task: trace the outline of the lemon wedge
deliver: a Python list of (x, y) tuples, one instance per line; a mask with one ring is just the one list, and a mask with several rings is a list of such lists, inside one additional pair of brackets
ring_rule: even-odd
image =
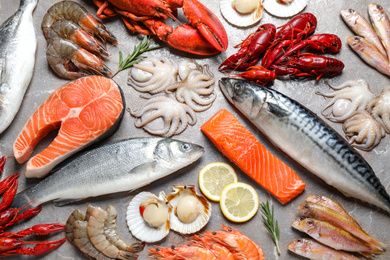
[(247, 184), (239, 182), (235, 182), (228, 185), (224, 188), (221, 195), (220, 204), (221, 210), (225, 217), (234, 222), (244, 222), (250, 220), (256, 213), (258, 209), (259, 205), (259, 199), (257, 194), (253, 187)]
[(233, 182), (237, 182), (237, 176), (233, 168), (229, 165), (225, 163), (221, 162), (215, 162), (207, 165), (200, 171), (199, 176), (199, 185), (200, 189), (205, 196), (209, 199), (213, 201), (220, 201), (220, 196), (224, 187)]

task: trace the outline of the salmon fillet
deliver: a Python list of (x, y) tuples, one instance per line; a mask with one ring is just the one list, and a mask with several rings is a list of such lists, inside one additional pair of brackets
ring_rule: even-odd
[(29, 178), (34, 177), (41, 178), (48, 174), (57, 164), (83, 148), (102, 138), (109, 136), (116, 130), (123, 115), (125, 105), (122, 92), (118, 85), (112, 80), (101, 76), (89, 76), (78, 79), (67, 84), (56, 90), (34, 113), (28, 121), (14, 143), (13, 147), (15, 159), (20, 163), (24, 163), (31, 156), (36, 145), (51, 131), (59, 128), (58, 134), (50, 145), (40, 153), (31, 158), (26, 165), (25, 176)]
[(202, 131), (229, 160), (236, 164), (240, 169), (268, 191), (279, 200), (283, 204), (289, 201), (302, 192), (305, 188), (305, 184), (296, 174), (293, 170), (272, 154), (255, 138), (253, 134), (246, 129), (231, 113), (226, 110), (222, 109), (204, 124), (200, 127)]

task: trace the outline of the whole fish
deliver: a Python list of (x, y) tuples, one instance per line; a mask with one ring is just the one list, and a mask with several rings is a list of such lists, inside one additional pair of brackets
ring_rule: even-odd
[(390, 197), (370, 166), (358, 152), (341, 136), (314, 113), (299, 103), (276, 91), (254, 83), (250, 83), (243, 80), (231, 78), (222, 78), (219, 82), (219, 86), (228, 100), (234, 105), (275, 145), (307, 169), (348, 196), (353, 197), (377, 206), (390, 213)]
[(34, 68), (35, 60), (35, 55), (37, 47), (37, 39), (33, 23), (32, 13), (36, 5), (38, 0), (21, 0), (19, 8), (16, 13), (6, 20), (0, 27), (0, 134), (11, 124), (19, 109), (26, 91), (31, 80)]
[(359, 36), (363, 37), (368, 41), (372, 43), (382, 54), (382, 55), (387, 56), (386, 50), (384, 48), (379, 38), (374, 29), (366, 19), (358, 13), (352, 9), (344, 9), (340, 11), (341, 16), (344, 21), (354, 33), (355, 33)]
[(344, 216), (356, 226), (360, 228), (361, 228), (357, 221), (345, 211), (345, 210), (342, 206), (332, 199), (326, 196), (318, 194), (313, 194), (305, 199), (306, 202), (309, 202), (318, 204), (329, 208), (335, 211)]
[(390, 67), (388, 59), (380, 53), (380, 51), (370, 42), (363, 37), (357, 36), (352, 36), (347, 38), (347, 41), (351, 48), (368, 64), (376, 69), (380, 72), (386, 75), (390, 76)]
[(379, 251), (385, 252), (386, 245), (379, 241), (373, 238), (364, 231), (359, 225), (357, 226), (346, 217), (331, 209), (325, 206), (313, 203), (308, 202), (304, 202), (297, 206), (298, 211), (304, 216), (321, 220), (329, 223), (336, 227), (343, 229), (361, 240), (366, 242), (376, 247)]
[(358, 260), (360, 259), (346, 252), (337, 250), (319, 243), (312, 239), (305, 238), (302, 238), (291, 241), (287, 247), (289, 250), (299, 255), (315, 260)]
[(14, 207), (20, 207), (32, 202), (29, 206), (35, 206), (49, 201), (56, 200), (58, 206), (85, 198), (126, 191), (130, 191), (144, 186), (156, 180), (166, 176), (194, 162), (203, 155), (204, 150), (201, 146), (173, 139), (156, 137), (149, 138), (135, 138), (107, 144), (85, 152), (74, 159), (60, 166), (46, 178), (42, 181), (31, 187), (17, 194), (14, 199), (12, 205)]
[(377, 4), (370, 3), (368, 7), (368, 9), (369, 15), (375, 31), (382, 43), (387, 52), (387, 56), (389, 59), (390, 53), (390, 20), (383, 8), (383, 7)]
[(343, 250), (351, 252), (357, 252), (368, 258), (372, 257), (375, 254), (383, 254), (383, 252), (368, 244), (356, 238), (346, 231), (340, 228), (336, 227), (332, 225), (327, 222), (316, 219), (310, 218), (300, 217), (292, 222), (291, 226), (298, 230), (307, 234), (318, 241), (337, 250)]

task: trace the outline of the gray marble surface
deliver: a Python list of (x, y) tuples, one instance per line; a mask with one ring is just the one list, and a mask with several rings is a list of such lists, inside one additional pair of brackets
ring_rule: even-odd
[[(262, 203), (268, 200), (275, 206), (275, 212), (280, 224), (280, 233), (281, 256), (277, 255), (273, 241), (263, 226), (260, 212), (252, 219), (246, 223), (240, 224), (231, 223), (223, 216), (217, 203), (212, 203), (213, 210), (211, 220), (204, 230), (219, 230), (222, 224), (230, 225), (240, 230), (261, 246), (267, 259), (301, 259), (300, 257), (288, 251), (287, 246), (290, 240), (306, 236), (290, 227), (292, 220), (298, 216), (296, 206), (308, 196), (315, 193), (324, 194), (338, 201), (361, 225), (369, 234), (386, 244), (390, 243), (389, 229), (390, 225), (390, 216), (382, 211), (355, 200), (346, 197), (307, 171), (278, 151), (241, 115), (227, 102), (216, 86), (217, 99), (207, 112), (197, 113), (198, 122), (174, 138), (182, 140), (191, 140), (205, 147), (205, 154), (199, 161), (183, 170), (134, 192), (115, 194), (86, 200), (82, 202), (58, 208), (51, 203), (44, 205), (42, 212), (37, 216), (9, 230), (16, 231), (41, 223), (64, 223), (71, 212), (78, 208), (84, 212), (89, 203), (105, 208), (110, 203), (118, 208), (118, 231), (121, 237), (129, 243), (135, 240), (127, 228), (125, 221), (125, 213), (129, 202), (133, 196), (142, 190), (150, 191), (156, 194), (161, 191), (170, 192), (173, 184), (198, 184), (198, 173), (206, 164), (217, 161), (229, 162), (200, 131), (200, 126), (222, 108), (229, 110), (268, 148), (296, 171), (299, 176), (307, 184), (305, 192), (285, 205), (281, 204), (267, 192), (234, 166), (237, 172), (239, 180), (254, 186)], [(316, 15), (318, 22), (316, 33), (335, 33), (343, 40), (343, 46), (339, 54), (331, 55), (345, 62), (345, 68), (342, 74), (333, 78), (314, 80), (275, 80), (272, 87), (284, 93), (300, 102), (319, 115), (322, 107), (326, 103), (325, 99), (315, 94), (316, 90), (329, 91), (326, 81), (333, 85), (338, 85), (348, 80), (364, 79), (368, 82), (373, 92), (377, 95), (390, 83), (388, 78), (367, 65), (350, 49), (345, 39), (353, 34), (344, 23), (339, 14), (339, 9), (352, 8), (367, 17), (367, 7), (370, 2), (366, 0), (352, 1), (310, 0), (305, 10)], [(49, 67), (46, 58), (46, 43), (40, 26), (43, 16), (50, 6), (58, 1), (52, 0), (40, 0), (34, 12), (34, 23), (38, 38), (38, 46), (34, 75), (21, 107), (13, 123), (0, 137), (0, 155), (12, 155), (12, 145), (25, 123), (35, 110), (54, 90), (69, 82), (56, 76)], [(165, 47), (147, 56), (166, 56), (178, 61), (189, 58), (196, 58), (200, 64), (209, 64), (217, 79), (224, 75), (216, 70), (221, 61), (235, 52), (234, 46), (256, 29), (259, 24), (246, 28), (239, 28), (231, 25), (223, 18), (219, 10), (219, 0), (202, 0), (220, 19), (228, 32), (229, 47), (225, 53), (209, 57), (197, 57), (177, 51), (160, 42)], [(111, 57), (107, 63), (114, 71), (118, 65), (118, 51), (132, 51), (133, 46), (141, 41), (142, 36), (127, 31), (119, 18), (105, 20), (106, 25), (119, 39), (119, 46), (107, 46)], [(376, 148), (369, 152), (360, 152), (370, 164), (386, 188), (390, 190), (390, 179), (388, 175), (389, 163), (390, 136), (386, 136)], [(106, 141), (110, 141), (133, 137), (150, 136), (145, 131), (134, 126), (134, 118), (126, 113), (118, 131)], [(127, 107), (138, 108), (143, 100), (139, 97), (139, 93), (127, 85), (128, 70), (116, 75), (114, 79), (124, 90)], [(87, 259), (74, 246), (67, 242), (53, 252), (37, 258), (42, 259)], [(0, 24), (18, 9), (19, 1), (0, 0)], [(17, 171), (24, 172), (24, 165), (20, 165), (11, 157), (7, 162), (3, 178)], [(172, 231), (164, 240), (156, 245), (167, 246), (180, 243), (184, 238)], [(265, 12), (261, 23), (272, 23), (279, 27), (289, 20), (279, 19)], [(19, 192), (38, 180), (25, 180), (23, 174), (20, 178)], [(97, 9), (90, 0), (77, 0), (93, 14)], [(51, 134), (36, 147), (35, 152), (40, 152), (56, 134)], [(377, 3), (382, 5), (390, 15), (390, 1), (378, 0)], [(147, 249), (154, 245), (147, 245), (146, 249), (140, 253), (140, 259), (147, 259)], [(330, 123), (338, 132), (342, 133), (341, 124)], [(379, 260), (390, 258), (389, 253), (375, 258)], [(63, 234), (56, 234), (52, 238), (59, 238)]]

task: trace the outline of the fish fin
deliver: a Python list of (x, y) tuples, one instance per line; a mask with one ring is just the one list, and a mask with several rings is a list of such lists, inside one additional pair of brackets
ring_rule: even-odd
[(157, 162), (155, 161), (151, 162), (150, 162), (139, 165), (131, 169), (129, 173), (135, 173), (133, 174), (142, 173), (147, 173), (156, 170), (157, 166)]
[(83, 200), (84, 199), (69, 199), (67, 200), (62, 200), (55, 203), (55, 206), (59, 207), (67, 205), (78, 201)]

